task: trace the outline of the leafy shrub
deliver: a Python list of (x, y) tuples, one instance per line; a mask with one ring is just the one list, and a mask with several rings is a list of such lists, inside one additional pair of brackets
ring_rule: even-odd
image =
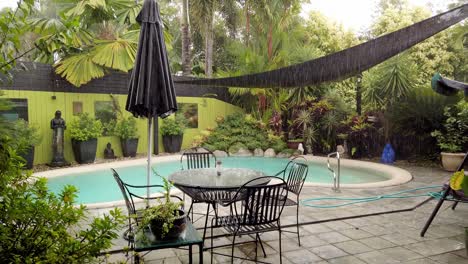
[(112, 240), (118, 237), (118, 230), (123, 225), (125, 218), (119, 209), (115, 209), (99, 218), (93, 218), (89, 225), (83, 226), (83, 221), (87, 216), (84, 205), (78, 207), (74, 204), (77, 190), (72, 186), (65, 186), (61, 193), (57, 195), (48, 191), (45, 178), (33, 178), (30, 171), (23, 171), (21, 159), (14, 151), (14, 146), (4, 135), (0, 135), (0, 191), (1, 195), (0, 204), (0, 242), (0, 263), (89, 263), (95, 261), (101, 251), (112, 247)]
[(122, 118), (116, 125), (114, 134), (118, 136), (122, 139), (137, 139), (138, 137), (138, 131), (136, 123), (136, 118), (131, 116), (127, 118)]
[(183, 134), (186, 127), (184, 120), (179, 116), (174, 117), (176, 118), (168, 118), (164, 119), (160, 129), (162, 135), (181, 135)]
[(236, 143), (229, 147), (229, 153), (237, 153), (242, 147), (242, 149), (246, 149), (247, 147), (243, 143), (239, 142)]
[(42, 138), (39, 132), (37, 127), (29, 124), (28, 122), (23, 119), (19, 119), (14, 122), (13, 130), (15, 137), (14, 145), (16, 150), (20, 153), (25, 150), (29, 149), (32, 146), (38, 145), (41, 142)]
[(245, 115), (242, 113), (238, 113), (217, 119), (218, 127), (214, 128), (208, 136), (207, 135), (202, 145), (212, 151), (217, 150), (229, 151), (229, 148), (235, 144), (239, 143), (249, 150), (253, 150), (256, 148), (260, 148), (264, 150), (271, 147), (278, 151), (286, 148), (286, 145), (279, 136), (274, 136), (272, 132), (270, 136), (265, 124), (257, 120), (250, 115)]
[(81, 113), (71, 122), (69, 126), (71, 138), (78, 141), (85, 141), (91, 139), (99, 138), (102, 134), (103, 128), (101, 121), (95, 119), (90, 116), (89, 113)]
[(439, 146), (443, 151), (452, 152), (458, 152), (463, 150), (467, 147), (468, 141), (468, 102), (460, 101), (456, 106), (450, 107), (445, 107), (444, 114), (446, 117), (443, 130), (436, 130), (430, 134), (436, 138)]

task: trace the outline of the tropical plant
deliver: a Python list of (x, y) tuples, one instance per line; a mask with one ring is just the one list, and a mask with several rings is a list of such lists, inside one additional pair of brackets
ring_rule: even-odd
[(33, 177), (31, 171), (23, 171), (23, 160), (16, 154), (13, 142), (14, 133), (9, 135), (0, 135), (0, 191), (1, 195), (0, 206), (1, 213), (0, 218), (0, 241), (0, 263), (88, 263), (96, 261), (102, 252), (112, 246), (112, 240), (118, 237), (118, 231), (126, 220), (121, 211), (117, 208), (97, 218), (89, 219), (89, 215), (84, 205), (77, 206), (75, 202), (77, 190), (74, 186), (67, 185), (57, 194), (53, 193), (48, 190), (46, 178)]
[(468, 131), (468, 102), (460, 101), (456, 106), (450, 107), (445, 107), (444, 114), (446, 119), (442, 130), (435, 130), (430, 134), (437, 139), (438, 145), (442, 151), (451, 152), (459, 152), (465, 150), (468, 146), (468, 134), (465, 132)]
[(460, 171), (458, 171), (453, 174), (450, 179), (450, 187), (455, 191), (462, 191), (466, 196), (468, 193), (468, 181), (467, 177), (466, 177), (463, 169)]
[(136, 123), (136, 118), (135, 118), (131, 116), (130, 117), (124, 118), (118, 121), (114, 131), (115, 135), (116, 135), (122, 139), (135, 139), (139, 137), (138, 135), (138, 131)]
[(70, 122), (69, 127), (70, 135), (72, 139), (79, 141), (86, 141), (90, 139), (94, 139), (100, 137), (102, 134), (103, 129), (102, 124), (100, 121), (93, 118), (87, 113), (80, 113), (77, 118), (76, 118)]
[(160, 128), (161, 134), (161, 135), (165, 136), (166, 135), (172, 136), (177, 135), (183, 135), (184, 131), (186, 127), (185, 121), (182, 116), (177, 116), (174, 118), (168, 118), (164, 119)]
[[(163, 182), (163, 188), (162, 192), (164, 196), (162, 199), (157, 199), (156, 205), (153, 205), (145, 209), (142, 216), (131, 216), (134, 217), (142, 217), (141, 224), (139, 225), (141, 229), (146, 228), (150, 225), (152, 221), (156, 221), (162, 224), (160, 232), (161, 239), (165, 237), (173, 226), (175, 219), (180, 216), (179, 214), (179, 210), (184, 203), (181, 201), (171, 201), (170, 190), (173, 184), (165, 178), (156, 173), (156, 172), (153, 168), (153, 174), (161, 178)], [(144, 232), (138, 232), (141, 234)]]
[[(23, 119), (18, 119), (14, 124), (13, 130), (15, 131), (15, 142), (14, 142), (16, 150), (26, 150), (32, 147), (37, 145), (41, 142), (42, 138), (38, 131), (38, 127), (30, 124)], [(21, 154), (21, 151), (17, 152)]]

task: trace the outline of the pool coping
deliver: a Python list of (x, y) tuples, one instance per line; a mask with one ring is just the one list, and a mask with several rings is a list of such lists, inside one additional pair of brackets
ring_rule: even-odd
[[(364, 168), (367, 170), (373, 170), (391, 176), (389, 180), (370, 183), (348, 184), (340, 184), (340, 188), (366, 189), (369, 188), (377, 188), (393, 186), (403, 184), (411, 181), (413, 177), (408, 171), (391, 165), (387, 165), (373, 162), (348, 159), (342, 159), (340, 160), (342, 166), (353, 168)], [(142, 165), (147, 164), (147, 159), (143, 158), (130, 160), (118, 161), (105, 163), (84, 165), (82, 166), (51, 170), (34, 173), (33, 176), (39, 177), (52, 178), (61, 176), (72, 173), (80, 173), (106, 169)], [(116, 201), (86, 204), (86, 207), (90, 209), (96, 209), (113, 207), (125, 205), (125, 200), (120, 200)], [(153, 156), (152, 161), (152, 165), (162, 162), (175, 161), (180, 160), (180, 154), (175, 155), (159, 156)], [(315, 163), (327, 163), (327, 157), (323, 157), (308, 155), (302, 156), (308, 161)], [(305, 186), (327, 187), (331, 188), (333, 184), (305, 182)], [(182, 194), (180, 190), (176, 189), (170, 192), (175, 195)], [(337, 159), (331, 159), (332, 162)], [(330, 181), (332, 182), (332, 177), (330, 177)]]

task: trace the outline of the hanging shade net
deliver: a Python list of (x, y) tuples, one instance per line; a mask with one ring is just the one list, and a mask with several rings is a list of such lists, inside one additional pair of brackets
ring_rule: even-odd
[(460, 91), (464, 91), (465, 96), (468, 97), (468, 84), (442, 77), (439, 73), (436, 73), (433, 77), (431, 83), (432, 89), (436, 92), (440, 94), (448, 96), (452, 96), (456, 94)]
[(270, 71), (259, 73), (233, 77), (213, 79), (197, 79), (176, 81), (179, 83), (187, 83), (197, 85), (224, 86), (237, 87), (267, 88), (276, 87), (300, 87), (319, 84), (324, 82), (341, 80), (355, 75), (376, 65), (451, 26), (459, 22), (468, 17), (468, 3), (459, 7), (440, 14), (391, 33), (347, 49), (336, 53), (302, 63)]
[[(141, 26), (138, 46), (138, 50), (130, 80), (127, 100), (125, 109), (137, 117), (148, 117), (148, 153), (147, 176), (147, 185), (150, 185), (151, 170), (152, 136), (152, 118), (158, 116), (164, 118), (177, 111), (177, 104), (174, 86), (170, 71), (163, 34), (163, 27), (157, 3), (153, 0), (145, 0), (141, 11), (137, 17), (137, 20)], [(149, 186), (147, 189), (147, 197), (151, 196)]]

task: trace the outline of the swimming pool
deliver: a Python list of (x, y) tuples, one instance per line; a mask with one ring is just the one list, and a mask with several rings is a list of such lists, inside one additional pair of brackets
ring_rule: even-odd
[[(48, 185), (51, 191), (58, 193), (67, 184), (75, 185), (79, 190), (77, 202), (86, 204), (95, 203), (101, 203), (122, 200), (122, 196), (109, 168), (115, 168), (123, 180), (128, 183), (134, 185), (146, 185), (146, 176), (145, 160), (141, 159), (138, 165), (132, 165), (128, 162), (117, 162), (94, 165), (37, 173), (36, 176), (49, 176)], [(358, 187), (367, 184), (378, 184), (390, 181), (395, 177), (391, 173), (374, 166), (393, 167), (367, 162), (361, 162), (358, 164), (347, 164), (346, 160), (342, 160), (341, 173), (341, 182), (343, 187)], [(249, 168), (262, 171), (267, 175), (273, 175), (282, 170), (286, 166), (288, 159), (256, 157), (230, 157), (226, 158), (221, 158), (224, 167), (236, 167)], [(309, 167), (309, 173), (307, 179), (308, 184), (329, 186), (333, 183), (331, 175), (326, 166), (326, 161), (322, 158), (315, 158), (308, 161)], [(180, 163), (177, 156), (171, 156), (173, 157), (157, 158), (152, 166), (161, 175), (165, 177), (180, 169)], [(162, 180), (155, 176), (151, 178), (151, 184), (161, 184)], [(364, 167), (361, 163), (369, 163)], [(141, 190), (141, 194), (145, 194), (145, 190)], [(152, 192), (157, 192), (160, 190), (152, 190)]]

